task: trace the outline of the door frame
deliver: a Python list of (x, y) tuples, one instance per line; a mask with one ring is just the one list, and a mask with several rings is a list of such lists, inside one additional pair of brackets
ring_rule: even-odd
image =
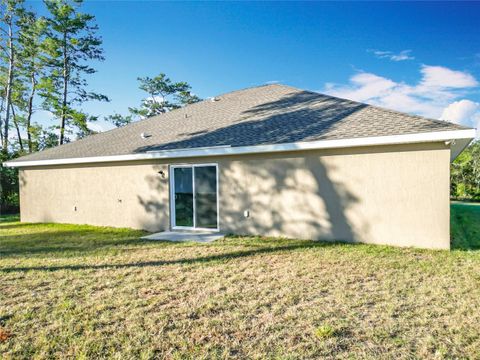
[[(219, 178), (218, 163), (182, 163), (180, 164), (173, 164), (169, 165), (169, 174), (170, 182), (169, 180), (170, 192), (170, 226), (172, 230), (180, 230), (203, 231), (220, 231), (219, 191)], [(195, 186), (195, 167), (204, 167), (209, 166), (215, 167), (216, 171), (216, 197), (217, 219), (217, 228), (204, 228), (196, 227), (196, 221)], [(192, 168), (192, 181), (193, 203), (193, 227), (179, 226), (175, 226), (175, 196), (174, 169), (177, 168)]]

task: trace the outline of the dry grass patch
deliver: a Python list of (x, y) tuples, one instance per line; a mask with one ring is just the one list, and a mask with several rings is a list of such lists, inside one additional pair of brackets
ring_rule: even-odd
[(231, 238), (212, 244), (183, 244), (139, 241), (141, 232), (128, 230), (66, 225), (30, 225), (10, 221), (0, 223), (0, 327), (13, 336), (0, 343), (0, 356), (7, 358), (209, 358), (311, 358), (315, 357), (360, 358), (476, 358), (480, 350), (480, 251), (430, 251), (361, 245), (331, 244), (262, 238)]

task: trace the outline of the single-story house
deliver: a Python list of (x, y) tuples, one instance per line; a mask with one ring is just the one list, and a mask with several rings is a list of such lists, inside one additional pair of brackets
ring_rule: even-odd
[(150, 231), (175, 230), (210, 230), (225, 233), (277, 236), (306, 239), (320, 239), (445, 249), (450, 247), (449, 220), (450, 162), (475, 138), (475, 130), (450, 123), (411, 115), (287, 86), (275, 84), (235, 91), (122, 127), (10, 161), (6, 165), (19, 168), (21, 221), (87, 224), (144, 229)]

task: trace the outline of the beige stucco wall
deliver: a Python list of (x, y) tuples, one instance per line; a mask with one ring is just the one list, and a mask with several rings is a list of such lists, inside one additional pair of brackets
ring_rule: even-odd
[[(170, 163), (219, 163), (220, 230), (227, 233), (272, 235), (297, 238), (339, 240), (445, 249), (449, 248), (449, 165), (450, 149), (442, 143), (326, 150), (197, 159), (179, 159)], [(139, 228), (153, 231), (169, 229), (169, 192), (168, 163), (164, 161), (60, 167), (28, 168), (21, 170), (21, 220), (29, 222), (61, 222)], [(162, 169), (168, 176), (163, 179), (158, 173)], [(251, 216), (244, 218), (244, 210), (249, 210)]]

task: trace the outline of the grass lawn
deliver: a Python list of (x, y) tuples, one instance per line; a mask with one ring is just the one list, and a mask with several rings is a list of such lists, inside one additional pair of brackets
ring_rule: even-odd
[(140, 231), (84, 226), (44, 224), (20, 224), (16, 218), (3, 218), (0, 222), (0, 358), (85, 358), (112, 357), (120, 359), (139, 358), (302, 358), (325, 357), (352, 358), (480, 358), (480, 205), (452, 204), (452, 225), (453, 251), (434, 251), (363, 245), (338, 244), (264, 238), (245, 238), (233, 237), (211, 244), (149, 242), (139, 240)]

